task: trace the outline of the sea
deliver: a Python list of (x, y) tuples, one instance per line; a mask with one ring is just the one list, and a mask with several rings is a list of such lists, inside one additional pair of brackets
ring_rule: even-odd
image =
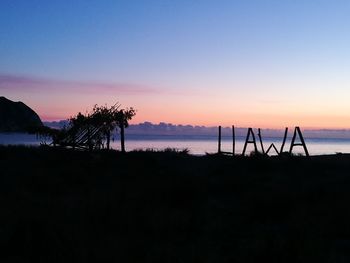
[[(146, 150), (150, 149), (155, 150), (162, 150), (169, 148), (179, 150), (188, 150), (190, 154), (197, 155), (204, 155), (207, 153), (216, 153), (218, 150), (218, 141), (217, 136), (191, 136), (169, 135), (126, 135), (126, 151), (141, 150)], [(319, 155), (343, 153), (350, 153), (350, 138), (309, 138), (305, 138), (306, 145), (310, 155)], [(43, 143), (50, 143), (50, 141), (43, 141), (34, 135), (18, 133), (0, 133), (0, 145), (14, 145), (37, 146)], [(263, 139), (263, 144), (265, 151), (273, 143), (279, 151), (283, 140), (281, 137), (268, 137)], [(221, 150), (223, 151), (232, 153), (233, 149), (233, 142), (231, 137), (227, 137), (223, 136), (221, 144)], [(236, 137), (235, 146), (235, 154), (241, 154), (244, 147), (245, 137)], [(120, 150), (120, 142), (118, 136), (112, 140), (111, 145), (113, 149)], [(293, 148), (293, 153), (298, 154), (304, 154), (303, 147), (297, 146)], [(283, 151), (288, 151), (291, 143), (291, 138), (288, 138)], [(248, 154), (254, 150), (254, 146), (250, 143), (247, 148), (247, 152)], [(257, 140), (258, 151), (261, 150), (260, 142)], [(270, 151), (271, 155), (277, 154), (272, 150)]]

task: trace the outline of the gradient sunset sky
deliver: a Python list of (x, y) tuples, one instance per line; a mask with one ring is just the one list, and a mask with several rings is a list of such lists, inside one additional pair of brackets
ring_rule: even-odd
[(212, 125), (229, 125), (277, 128), (299, 125), (306, 128), (350, 128), (350, 1), (277, 0), (273, 1), (227, 0), (110, 0), (62, 0), (58, 1), (38, 0), (0, 0), (0, 95), (16, 101), (22, 101), (37, 111), (43, 120), (58, 120), (67, 118), (81, 111), (91, 110), (94, 104), (112, 104), (119, 102), (124, 107), (135, 107), (138, 111), (133, 123), (148, 121), (157, 123), (161, 121), (177, 124)]

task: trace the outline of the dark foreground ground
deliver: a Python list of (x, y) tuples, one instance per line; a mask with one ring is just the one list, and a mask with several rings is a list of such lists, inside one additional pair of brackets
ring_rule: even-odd
[(124, 156), (116, 152), (89, 153), (39, 148), (0, 147), (0, 262), (203, 262), (350, 262), (350, 156), (342, 155), (307, 158), (264, 158), (260, 157), (240, 158), (213, 156), (196, 157), (184, 154), (171, 153), (133, 152)]

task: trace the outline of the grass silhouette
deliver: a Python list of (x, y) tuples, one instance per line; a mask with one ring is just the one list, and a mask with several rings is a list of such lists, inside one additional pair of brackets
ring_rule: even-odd
[(347, 154), (306, 158), (297, 156), (267, 157), (259, 155), (233, 158), (219, 155), (195, 156), (169, 149), (165, 151), (137, 151), (123, 154), (113, 151), (86, 152), (61, 149), (20, 147), (0, 147), (0, 200), (1, 204), (0, 245), (3, 251), (0, 255), (0, 262), (263, 262), (347, 262), (350, 258), (350, 213), (348, 207), (350, 200), (350, 158)]

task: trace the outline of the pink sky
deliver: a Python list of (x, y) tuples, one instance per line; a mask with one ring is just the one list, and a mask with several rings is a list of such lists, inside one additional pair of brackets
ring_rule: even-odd
[(279, 128), (287, 126), (301, 126), (305, 128), (350, 128), (350, 114), (346, 114), (347, 101), (337, 100), (336, 104), (325, 104), (319, 101), (306, 100), (309, 98), (299, 100), (293, 95), (282, 97), (280, 102), (277, 98), (280, 94), (276, 91), (276, 99), (272, 96), (266, 97), (263, 93), (257, 94), (242, 91), (238, 94), (223, 90), (190, 88), (186, 89), (165, 89), (146, 85), (123, 83), (109, 83), (74, 81), (62, 81), (40, 78), (9, 75), (2, 74), (0, 78), (0, 87), (1, 95), (5, 96), (14, 101), (22, 101), (34, 109), (44, 121), (62, 120), (74, 115), (80, 111), (83, 112), (90, 111), (95, 104), (104, 105), (111, 105), (117, 102), (121, 103), (123, 107), (133, 107), (137, 110), (137, 114), (131, 123), (137, 123), (148, 121), (155, 123), (164, 122), (179, 124), (206, 125), (207, 126), (224, 125), (228, 126), (232, 125), (268, 128)]

